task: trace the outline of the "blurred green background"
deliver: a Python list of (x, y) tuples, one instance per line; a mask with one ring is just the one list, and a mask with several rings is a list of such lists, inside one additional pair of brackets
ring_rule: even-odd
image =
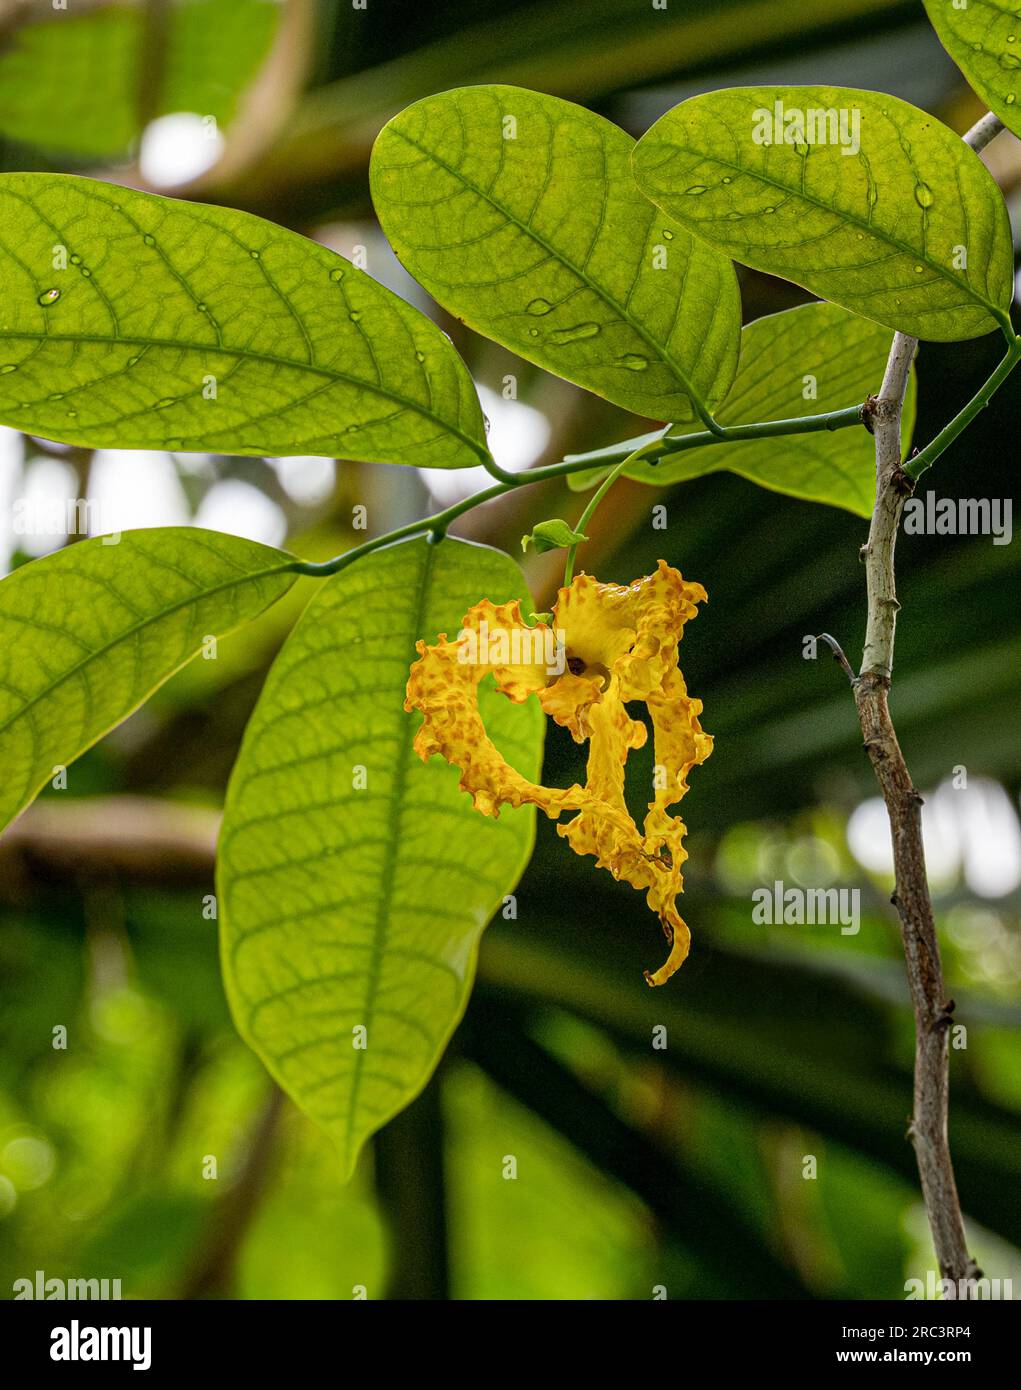
[[(621, 482), (601, 509), (580, 563), (603, 578), (627, 583), (664, 558), (707, 587), (711, 601), (684, 638), (684, 671), (718, 743), (684, 805), (691, 852), (683, 910), (695, 937), (694, 955), (666, 989), (648, 991), (640, 973), (659, 964), (665, 945), (640, 896), (574, 857), (545, 821), (511, 919), (488, 928), (471, 1008), (428, 1091), (374, 1141), (350, 1187), (338, 1186), (332, 1144), (282, 1099), (232, 1028), (219, 982), (214, 921), (203, 910), (225, 780), (267, 666), (309, 591), (301, 588), (208, 662), (197, 661), (74, 768), (69, 791), (48, 794), (0, 840), (0, 1298), (22, 1277), (120, 1277), (125, 1297), (566, 1299), (898, 1297), (933, 1264), (907, 1128), (913, 1041), (883, 821), (844, 678), (828, 659), (803, 660), (805, 634), (835, 632), (854, 659), (864, 628), (861, 519), (717, 475), (665, 492)], [(525, 364), (445, 318), (401, 272), (372, 220), (365, 165), (373, 137), (394, 110), (444, 87), (496, 80), (534, 87), (589, 104), (637, 135), (684, 96), (743, 82), (827, 82), (892, 91), (964, 131), (980, 111), (914, 3), (874, 0), (644, 0), (463, 0), (459, 3), (222, 0), (126, 5), (78, 3), (59, 14), (45, 1), (0, 10), (0, 168), (71, 170), (256, 211), (334, 246), (434, 315), (462, 350), (483, 393), (495, 458), (509, 468), (554, 460), (652, 427)], [(926, 793), (927, 844), (948, 980), (968, 1046), (952, 1050), (951, 1140), (974, 1253), (988, 1276), (1021, 1283), (1021, 929), (1018, 547), (980, 537), (902, 537), (895, 717), (914, 780)], [(352, 506), (366, 505), (374, 535), (473, 488), (475, 479), (358, 464), (97, 452), (55, 446), (0, 431), (0, 516), (13, 518), (17, 501), (95, 500), (108, 528), (196, 521), (323, 558), (364, 537), (351, 530)], [(1015, 380), (923, 483), (945, 496), (1012, 496), (1021, 401)], [(921, 350), (918, 438), (926, 441), (992, 368), (998, 348), (990, 339)], [(774, 882), (862, 888), (862, 930), (753, 925), (751, 892)], [(465, 519), (461, 532), (520, 554), (518, 539), (539, 516), (578, 515), (584, 500), (553, 483), (502, 499)], [(746, 320), (803, 301), (794, 287), (741, 270)], [(26, 535), (12, 524), (0, 533), (4, 569), (70, 541), (54, 525)], [(1018, 223), (1021, 146), (1006, 135), (988, 153)], [(546, 783), (578, 778), (580, 750), (559, 730), (548, 737)], [(542, 556), (528, 570), (540, 608), (550, 599), (559, 558)], [(652, 529), (651, 506), (666, 502), (668, 529)]]

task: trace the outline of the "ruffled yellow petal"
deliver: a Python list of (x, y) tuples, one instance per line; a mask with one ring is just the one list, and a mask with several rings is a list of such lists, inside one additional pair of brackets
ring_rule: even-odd
[(419, 709), (426, 717), (414, 740), (414, 749), (425, 760), (437, 752), (462, 770), (461, 788), (471, 793), (476, 810), (496, 816), (501, 803), (517, 806), (529, 800), (543, 805), (541, 798), (548, 790), (528, 781), (507, 763), (486, 733), (478, 707), (477, 686), (486, 675), (492, 674), (502, 692), (519, 704), (548, 680), (545, 668), (536, 662), (511, 663), (516, 633), (518, 654), (531, 652), (532, 632), (523, 621), (518, 602), (494, 606), (487, 598), (467, 613), (457, 640), (449, 642), (444, 632), (433, 647), (420, 640), (416, 646), (421, 657), (411, 668), (406, 694), (405, 710)]
[(596, 677), (577, 675), (566, 669), (563, 675), (538, 692), (538, 698), (545, 712), (557, 723), (570, 731), (575, 741), (581, 743), (589, 737), (588, 726), (588, 713), (591, 707), (601, 699), (603, 690), (603, 681)]
[[(567, 810), (578, 814), (558, 830), (577, 853), (594, 855), (598, 866), (645, 892), (648, 905), (659, 917), (671, 947), (666, 964), (645, 978), (655, 986), (675, 973), (689, 951), (690, 932), (675, 908), (682, 887), (684, 822), (669, 812), (687, 790), (688, 772), (712, 753), (712, 740), (700, 727), (701, 702), (689, 697), (677, 661), (678, 641), (706, 592), (660, 560), (656, 573), (626, 586), (602, 584), (582, 574), (559, 593), (550, 630), (527, 628), (517, 603), (495, 605), (486, 599), (468, 611), (456, 643), (441, 635), (435, 647), (418, 642), (419, 660), (411, 667), (405, 709), (418, 709), (425, 716), (414, 746), (424, 759), (437, 752), (461, 770), (461, 785), (484, 814), (498, 815), (500, 805), (536, 804), (554, 819)], [(586, 787), (549, 788), (528, 781), (508, 765), (486, 734), (478, 709), (478, 681), (491, 672), (500, 691), (518, 703), (534, 692), (548, 715), (589, 746)], [(627, 809), (623, 792), (627, 754), (647, 741), (647, 727), (627, 714), (626, 702), (645, 702), (654, 732), (655, 786), (641, 832)]]

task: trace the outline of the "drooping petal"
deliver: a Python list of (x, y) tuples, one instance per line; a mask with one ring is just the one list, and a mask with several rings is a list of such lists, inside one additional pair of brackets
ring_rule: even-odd
[[(511, 634), (520, 633), (531, 634), (521, 615), (518, 601), (494, 606), (488, 599), (468, 610), (457, 640), (448, 642), (446, 633), (440, 633), (438, 643), (429, 647), (422, 639), (416, 645), (421, 658), (412, 665), (406, 691), (405, 710), (419, 709), (425, 718), (414, 739), (414, 749), (425, 760), (437, 752), (462, 771), (461, 788), (472, 795), (475, 808), (485, 814), (497, 816), (501, 802), (515, 806), (538, 799), (545, 791), (513, 769), (488, 737), (478, 708), (478, 682), (491, 673), (504, 694), (519, 703), (545, 684), (547, 674), (537, 662), (513, 664)], [(526, 650), (531, 653), (531, 635)]]
[[(424, 759), (437, 752), (461, 769), (461, 783), (481, 812), (497, 816), (500, 805), (536, 804), (553, 819), (570, 810), (578, 813), (558, 830), (574, 850), (645, 893), (648, 905), (659, 917), (671, 947), (666, 964), (645, 977), (651, 985), (661, 984), (675, 972), (689, 952), (690, 934), (675, 905), (683, 886), (685, 824), (669, 810), (686, 794), (689, 770), (709, 757), (714, 742), (700, 727), (701, 702), (689, 697), (677, 661), (678, 641), (706, 592), (660, 560), (655, 573), (626, 586), (603, 584), (583, 574), (561, 591), (553, 611), (553, 629), (564, 645), (551, 656), (550, 631), (527, 628), (517, 603), (494, 605), (485, 599), (466, 615), (458, 642), (418, 643), (420, 658), (411, 668), (405, 708), (420, 710), (425, 718), (414, 745)], [(478, 708), (478, 681), (491, 672), (501, 692), (519, 702), (535, 692), (547, 714), (589, 747), (585, 787), (550, 788), (530, 782), (508, 765), (486, 734)], [(654, 732), (655, 777), (653, 794), (641, 832), (628, 811), (624, 795), (626, 756), (646, 743), (647, 727), (627, 713), (627, 702), (646, 703)]]

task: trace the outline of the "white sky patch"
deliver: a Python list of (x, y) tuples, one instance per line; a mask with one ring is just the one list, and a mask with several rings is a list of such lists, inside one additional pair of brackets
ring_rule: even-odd
[[(928, 871), (933, 886), (948, 887), (957, 881), (963, 869), (965, 884), (976, 896), (989, 899), (1004, 897), (1021, 886), (1021, 822), (1006, 790), (992, 779), (971, 777), (966, 787), (956, 788), (950, 780), (941, 784), (935, 792), (926, 794), (922, 812), (923, 840)], [(871, 798), (857, 807), (848, 821), (847, 840), (852, 853), (862, 866), (874, 873), (893, 874), (893, 858), (886, 810), (881, 798)]]
[(212, 481), (216, 476), (216, 465), (218, 456), (204, 453), (174, 452), (172, 456), (180, 472), (189, 476)]
[(46, 555), (66, 543), (68, 519), (68, 503), (74, 499), (78, 480), (76, 472), (71, 465), (55, 459), (44, 457), (31, 462), (25, 475), (24, 484), (14, 500), (12, 515), (14, 533), (13, 544), (34, 558)]
[(957, 803), (958, 824), (963, 846), (966, 883), (976, 895), (985, 898), (999, 898), (1013, 892), (1021, 883), (1021, 828), (1017, 813), (1005, 788), (997, 782), (987, 779), (973, 779), (966, 792), (954, 792), (948, 788), (940, 788), (955, 797), (967, 797), (966, 801)]
[[(535, 407), (521, 401), (509, 400), (487, 387), (476, 383), (483, 411), (489, 422), (488, 443), (494, 458), (501, 467), (512, 472), (520, 472), (530, 467), (542, 454), (550, 440), (551, 426), (547, 417)], [(495, 481), (483, 467), (446, 470), (438, 469), (419, 469), (433, 499), (441, 506), (448, 506)]]
[(145, 181), (153, 187), (167, 188), (186, 183), (201, 176), (218, 161), (224, 148), (224, 140), (213, 120), (193, 113), (174, 113), (158, 117), (147, 126), (141, 138), (139, 154), (139, 167)]
[(21, 490), (22, 466), (24, 451), (22, 435), (17, 431), (0, 426), (0, 519), (0, 576), (9, 572), (11, 556), (14, 548), (14, 538), (12, 530), (13, 505), (16, 497)]
[(190, 521), (190, 509), (173, 461), (169, 454), (149, 451), (103, 450), (95, 454), (91, 463), (88, 497), (91, 512), (99, 528), (96, 534), (150, 527), (187, 525)]
[(334, 459), (315, 456), (292, 456), (267, 460), (276, 471), (283, 488), (291, 499), (302, 506), (314, 506), (327, 500), (333, 492), (336, 475), (336, 464)]
[(239, 479), (227, 479), (215, 484), (202, 500), (193, 523), (197, 526), (224, 532), (268, 545), (277, 546), (284, 540), (287, 527), (285, 515), (279, 506), (255, 487)]

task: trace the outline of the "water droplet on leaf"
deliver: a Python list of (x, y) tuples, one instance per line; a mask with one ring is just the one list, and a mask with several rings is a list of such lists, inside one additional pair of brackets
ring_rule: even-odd
[(61, 291), (56, 288), (51, 288), (41, 293), (38, 297), (37, 301), (41, 306), (46, 307), (56, 302), (60, 297)]
[(689, 187), (685, 191), (687, 195), (697, 196), (702, 194), (706, 191), (706, 186), (697, 184)]
[(647, 358), (639, 354), (627, 354), (619, 359), (620, 363), (629, 370), (637, 372), (646, 370), (649, 364)]
[(920, 183), (915, 186), (914, 194), (915, 199), (919, 206), (926, 209), (932, 206), (935, 200), (934, 195), (930, 187), (924, 183)]
[(548, 341), (556, 345), (566, 345), (576, 341), (595, 337), (601, 332), (599, 324), (592, 322), (584, 322), (573, 326), (555, 331), (549, 334)]
[(540, 316), (550, 313), (554, 307), (552, 303), (543, 298), (536, 298), (527, 305), (527, 312), (535, 316)]

